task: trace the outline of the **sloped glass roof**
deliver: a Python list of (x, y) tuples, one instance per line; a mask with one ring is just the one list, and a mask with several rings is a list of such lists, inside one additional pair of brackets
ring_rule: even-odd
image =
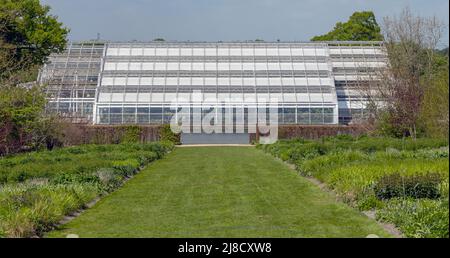
[(378, 42), (317, 42), (312, 43), (282, 42), (278, 43), (250, 42), (215, 43), (194, 42), (102, 43), (92, 42), (90, 43), (71, 43), (63, 53), (51, 56), (49, 62), (42, 70), (40, 76), (40, 82), (47, 85), (50, 101), (48, 109), (75, 119), (83, 119), (99, 124), (154, 124), (167, 123), (171, 117), (177, 114), (177, 109), (171, 110), (174, 105), (179, 108), (185, 107), (192, 108), (193, 102), (192, 95), (201, 92), (203, 100), (210, 106), (220, 111), (227, 108), (242, 109), (245, 118), (249, 108), (275, 98), (278, 102), (280, 124), (329, 124), (346, 123), (352, 120), (353, 114), (364, 115), (365, 103), (363, 94), (358, 94), (355, 85), (360, 86), (369, 81), (369, 77), (361, 80), (370, 69), (379, 69), (385, 66), (386, 60), (382, 44)]

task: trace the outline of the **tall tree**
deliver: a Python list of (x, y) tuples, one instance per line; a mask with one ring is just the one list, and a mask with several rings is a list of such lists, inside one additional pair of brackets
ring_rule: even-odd
[(53, 118), (44, 113), (46, 99), (41, 88), (37, 86), (24, 87), (21, 83), (35, 80), (37, 71), (51, 53), (61, 51), (65, 48), (68, 29), (58, 22), (57, 17), (49, 14), (50, 7), (40, 4), (40, 0), (0, 0), (0, 155), (26, 150), (40, 148), (44, 142), (50, 141), (53, 124)]
[(56, 16), (49, 14), (50, 6), (42, 5), (39, 0), (0, 0), (0, 80), (8, 79), (19, 71), (22, 72), (34, 66), (43, 64), (51, 53), (61, 51), (65, 48), (67, 42), (66, 37), (69, 31), (58, 21)]
[(407, 7), (398, 17), (386, 17), (384, 20), (384, 28), (386, 43), (386, 48), (389, 59), (388, 68), (380, 73), (381, 82), (378, 86), (378, 93), (382, 96), (384, 103), (384, 111), (385, 124), (389, 128), (393, 128), (398, 136), (409, 136), (416, 137), (419, 130), (420, 120), (419, 122), (425, 92), (429, 89), (436, 77), (436, 69), (441, 66), (442, 59), (437, 57), (436, 47), (440, 41), (444, 27), (442, 22), (435, 17), (421, 17), (413, 14)]
[(340, 22), (336, 23), (334, 29), (328, 33), (320, 36), (316, 36), (311, 39), (313, 41), (382, 41), (383, 37), (381, 33), (381, 30), (372, 11), (365, 11), (361, 12), (356, 12), (350, 17), (348, 21), (344, 23)]

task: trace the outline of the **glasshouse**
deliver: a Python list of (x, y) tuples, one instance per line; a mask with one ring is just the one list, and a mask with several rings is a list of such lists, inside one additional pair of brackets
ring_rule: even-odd
[[(71, 43), (64, 52), (51, 56), (39, 75), (39, 83), (47, 86), (49, 99), (48, 110), (76, 121), (82, 121), (94, 124), (166, 124), (183, 109), (204, 114), (211, 111), (218, 113), (231, 109), (234, 115), (246, 118), (251, 110), (262, 107), (276, 98), (279, 124), (345, 124), (354, 123), (365, 116), (368, 99), (365, 89), (377, 81), (375, 72), (386, 66), (387, 59), (382, 42), (220, 42), (216, 43), (198, 42), (156, 42), (137, 43), (96, 42)], [(202, 100), (193, 97), (197, 94)]]

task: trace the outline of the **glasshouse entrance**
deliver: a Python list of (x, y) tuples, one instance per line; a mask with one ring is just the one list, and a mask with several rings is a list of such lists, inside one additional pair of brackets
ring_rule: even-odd
[(225, 134), (227, 133), (219, 134), (218, 133), (212, 134), (199, 133), (197, 134), (193, 133), (187, 134), (189, 133), (181, 133), (181, 143), (184, 145), (208, 144), (250, 144), (250, 135), (247, 133), (243, 133)]

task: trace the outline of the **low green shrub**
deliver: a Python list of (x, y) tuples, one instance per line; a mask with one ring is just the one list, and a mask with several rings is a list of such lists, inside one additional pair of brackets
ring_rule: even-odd
[(124, 126), (123, 128), (124, 132), (120, 140), (120, 143), (126, 143), (124, 144), (131, 143), (139, 143), (140, 141), (141, 133), (142, 129), (138, 126), (134, 125), (130, 125), (128, 126)]
[(96, 176), (98, 177), (100, 184), (100, 190), (107, 192), (111, 192), (116, 189), (121, 185), (123, 181), (123, 177), (115, 172), (114, 169), (106, 168), (104, 168), (97, 171)]
[(445, 180), (444, 180), (440, 183), (439, 188), (440, 190), (439, 191), (442, 197), (445, 198), (449, 198), (449, 180), (447, 179)]
[(98, 194), (96, 186), (90, 184), (48, 185), (20, 184), (18, 185), (8, 185), (0, 188), (0, 231), (4, 236), (11, 237), (31, 237), (42, 232), (53, 228), (64, 216), (81, 208)]
[[(156, 143), (138, 144), (98, 145), (84, 145), (75, 147), (59, 149), (52, 151), (43, 151), (17, 155), (0, 159), (0, 184), (23, 182), (30, 179), (37, 178), (52, 178), (61, 173), (68, 173), (91, 174), (102, 168), (112, 167), (112, 161), (135, 159), (140, 163), (140, 166), (144, 166), (150, 162), (161, 158), (168, 152), (173, 149), (173, 143), (166, 142), (162, 143)], [(34, 162), (21, 162), (23, 159), (27, 159), (33, 157)], [(69, 153), (68, 149), (72, 152), (78, 153), (74, 154)]]
[(121, 161), (114, 161), (112, 164), (113, 169), (118, 172), (124, 177), (130, 177), (135, 174), (139, 167), (139, 162), (135, 160), (131, 159), (127, 160)]
[[(356, 138), (343, 135), (335, 137), (325, 137), (317, 141), (300, 139), (288, 140), (281, 140), (271, 145), (257, 145), (256, 147), (272, 155), (295, 165), (300, 174), (306, 176), (312, 176), (327, 184), (342, 200), (361, 210), (370, 210), (383, 211), (378, 218), (388, 220), (401, 228), (407, 236), (416, 237), (448, 237), (448, 206), (438, 204), (448, 199), (449, 191), (449, 151), (447, 139), (400, 139), (362, 136)], [(401, 210), (402, 201), (395, 201), (400, 199), (409, 198), (406, 204), (405, 212)], [(432, 218), (437, 219), (435, 224)], [(428, 217), (426, 211), (430, 212)]]
[(436, 159), (443, 158), (449, 158), (449, 148), (447, 147), (440, 147), (442, 148), (434, 149), (421, 149), (414, 152), (412, 156), (416, 158)]
[(444, 200), (438, 200), (418, 199), (420, 200), (411, 199), (395, 198), (386, 202), (385, 207), (376, 212), (376, 216), (378, 220), (395, 224), (407, 237), (422, 238), (449, 238), (449, 206), (448, 199)]
[(303, 175), (310, 176), (321, 177), (321, 175), (332, 171), (332, 169), (340, 166), (347, 165), (351, 163), (356, 161), (360, 161), (369, 160), (371, 157), (367, 154), (360, 151), (346, 150), (344, 151), (338, 151), (332, 152), (327, 155), (318, 156), (314, 158), (310, 159), (302, 160), (296, 163), (297, 170)]
[(448, 176), (449, 164), (447, 159), (432, 160), (420, 159), (406, 159), (402, 160), (392, 159), (375, 159), (373, 160), (357, 161), (330, 169), (327, 173), (321, 174), (319, 179), (326, 183), (346, 200), (352, 201), (363, 193), (370, 193), (374, 188), (378, 181), (384, 176), (400, 172), (403, 177), (408, 177), (418, 175), (424, 175), (432, 171), (439, 174), (443, 181), (448, 180)]
[(97, 176), (91, 173), (59, 173), (53, 177), (50, 181), (52, 184), (56, 184), (67, 185), (75, 183), (90, 183), (95, 184), (99, 183), (99, 180)]
[(375, 195), (382, 200), (389, 199), (397, 197), (404, 197), (423, 198), (436, 199), (440, 197), (439, 188), (439, 184), (441, 183), (442, 179), (440, 175), (436, 173), (426, 173), (421, 175), (403, 176), (399, 173), (394, 173), (381, 177), (380, 179), (376, 184), (374, 188)]
[(376, 196), (370, 194), (368, 195), (362, 195), (361, 197), (357, 198), (356, 205), (358, 209), (364, 211), (382, 208), (384, 206), (383, 202), (379, 200)]
[(41, 151), (0, 158), (0, 237), (30, 237), (51, 229), (66, 215), (81, 208), (97, 196), (115, 190), (124, 182), (125, 178), (131, 176), (136, 173), (138, 169), (162, 157), (174, 147), (173, 143), (168, 142), (143, 144), (132, 143), (113, 145), (87, 145), (58, 149), (51, 151)]
[(87, 153), (87, 149), (86, 151), (83, 147), (69, 147), (65, 149), (67, 153), (72, 154), (83, 154)]
[(160, 158), (158, 156), (155, 152), (145, 152), (147, 153), (143, 153), (137, 156), (137, 160), (139, 163), (140, 167), (146, 166), (148, 164)]
[(1, 185), (6, 184), (8, 180), (8, 175), (6, 174), (0, 173), (0, 188), (1, 186)]
[(159, 131), (159, 140), (162, 141), (166, 141), (171, 142), (176, 145), (182, 144), (181, 143), (181, 141), (180, 134), (177, 134), (173, 132), (170, 126), (170, 124), (166, 124), (162, 126), (161, 127)]
[(36, 161), (36, 159), (30, 155), (27, 156), (19, 161), (20, 164), (23, 164), (32, 163)]
[(16, 170), (14, 171), (13, 171), (7, 175), (7, 181), (19, 182), (23, 182), (29, 177), (26, 171), (20, 170)]

